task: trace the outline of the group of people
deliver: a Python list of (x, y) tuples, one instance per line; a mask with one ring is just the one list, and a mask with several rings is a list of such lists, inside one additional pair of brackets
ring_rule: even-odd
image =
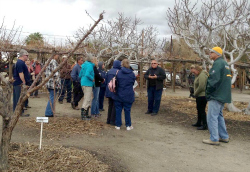
[[(71, 103), (72, 108), (77, 110), (81, 110), (81, 120), (89, 120), (93, 117), (97, 117), (101, 115), (99, 111), (104, 111), (103, 105), (104, 97), (105, 95), (107, 97), (109, 102), (107, 120), (107, 124), (114, 125), (116, 129), (120, 129), (122, 122), (121, 117), (122, 113), (122, 109), (124, 109), (125, 115), (125, 121), (126, 129), (129, 130), (133, 129), (131, 122), (131, 118), (130, 114), (132, 105), (134, 101), (134, 93), (133, 86), (136, 78), (132, 68), (130, 67), (129, 60), (125, 59), (121, 61), (117, 60), (113, 61), (113, 68), (106, 72), (104, 69), (104, 62), (98, 62), (97, 58), (89, 55), (84, 62), (83, 57), (77, 57), (76, 63), (72, 69), (68, 66), (66, 62), (60, 72), (56, 72), (53, 77), (49, 79), (46, 85), (48, 89), (50, 96), (45, 113), (45, 116), (49, 117), (53, 117), (54, 99), (58, 90), (60, 90), (59, 103), (63, 103), (64, 93), (64, 89), (67, 89), (67, 103)], [(57, 59), (59, 55), (56, 55), (45, 70), (45, 74), (46, 78), (50, 76), (52, 72), (58, 67)], [(114, 77), (116, 77), (117, 84), (115, 92), (112, 92), (108, 89), (107, 84)], [(71, 98), (68, 99), (71, 90), (66, 88), (72, 79), (73, 83), (73, 99), (71, 102)], [(82, 98), (83, 102), (81, 108), (79, 107), (79, 103)], [(69, 78), (70, 75), (70, 81), (67, 81)]]
[[(46, 68), (45, 73), (46, 78), (53, 74), (46, 84), (50, 97), (45, 112), (45, 116), (49, 117), (53, 117), (54, 111), (54, 103), (56, 94), (60, 89), (59, 103), (63, 103), (64, 96), (67, 89), (67, 102), (71, 103), (72, 109), (81, 110), (81, 120), (90, 120), (91, 116), (96, 117), (100, 116), (100, 111), (104, 111), (103, 106), (104, 95), (108, 98), (108, 105), (107, 124), (114, 125), (116, 129), (120, 130), (122, 123), (121, 117), (123, 108), (125, 115), (125, 123), (127, 131), (133, 129), (131, 122), (131, 108), (135, 99), (133, 86), (135, 82), (136, 78), (128, 59), (113, 61), (113, 67), (106, 73), (103, 62), (98, 62), (97, 58), (89, 55), (84, 63), (83, 57), (77, 57), (76, 62), (73, 68), (66, 62), (61, 70), (54, 73), (52, 72), (59, 66), (58, 61), (59, 55), (55, 55)], [(215, 47), (210, 50), (210, 57), (214, 62), (212, 67), (208, 73), (199, 66), (195, 65), (191, 65), (191, 72), (195, 75), (193, 96), (196, 98), (196, 104), (198, 115), (198, 120), (193, 126), (200, 130), (204, 130), (208, 128), (210, 133), (210, 138), (202, 142), (206, 144), (219, 145), (219, 142), (229, 142), (229, 138), (226, 127), (222, 111), (224, 107), (224, 103), (231, 103), (231, 72), (227, 63), (222, 56), (222, 49), (219, 47)], [(163, 82), (166, 77), (165, 71), (159, 66), (157, 60), (151, 60), (151, 66), (146, 72), (144, 77), (147, 81), (148, 109), (146, 114), (157, 115), (159, 110), (163, 88)], [(14, 81), (13, 86), (13, 111), (14, 111), (20, 96), (22, 84), (29, 85), (32, 81), (32, 75), (37, 76), (42, 67), (38, 61), (33, 64), (33, 69), (29, 67), (28, 52), (21, 49), (17, 62), (14, 67), (13, 74)], [(110, 91), (107, 84), (116, 76), (116, 87), (115, 91)], [(71, 81), (73, 81), (73, 99), (71, 102)], [(79, 102), (83, 97), (83, 102), (81, 108), (79, 108)], [(207, 116), (205, 109), (208, 101), (208, 111)], [(24, 107), (29, 107), (27, 101)], [(91, 115), (88, 114), (91, 107)], [(29, 116), (23, 114), (20, 116)], [(67, 58), (64, 56), (63, 61)]]
[[(227, 143), (229, 142), (229, 136), (226, 129), (225, 121), (223, 115), (223, 109), (225, 103), (231, 103), (231, 72), (229, 67), (226, 61), (222, 58), (223, 50), (219, 47), (215, 47), (210, 50), (210, 59), (214, 61), (212, 67), (209, 71), (209, 73), (203, 70), (200, 66), (194, 65), (191, 66), (191, 72), (196, 76), (194, 82), (194, 92), (193, 94), (196, 99), (196, 104), (198, 116), (198, 121), (192, 126), (198, 127), (197, 130), (206, 130), (208, 126), (210, 134), (210, 139), (204, 139), (202, 143), (214, 145), (218, 145), (222, 142)], [(205, 109), (208, 101), (208, 112), (206, 116)]]

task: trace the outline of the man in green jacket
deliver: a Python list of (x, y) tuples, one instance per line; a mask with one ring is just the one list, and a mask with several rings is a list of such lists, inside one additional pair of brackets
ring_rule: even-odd
[(219, 145), (219, 142), (229, 143), (229, 136), (227, 132), (223, 114), (224, 103), (231, 103), (231, 72), (229, 67), (227, 63), (222, 57), (222, 49), (219, 47), (215, 47), (210, 50), (210, 57), (214, 62), (212, 67), (209, 72), (209, 76), (207, 81), (206, 92), (206, 97), (208, 101), (208, 111), (207, 118), (208, 126), (210, 134), (210, 139), (205, 140), (204, 138), (203, 143), (208, 144), (215, 145)]

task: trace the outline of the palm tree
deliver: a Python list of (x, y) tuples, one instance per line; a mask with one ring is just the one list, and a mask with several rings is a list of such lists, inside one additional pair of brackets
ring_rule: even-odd
[(34, 33), (33, 33), (28, 36), (25, 41), (26, 43), (26, 45), (35, 46), (43, 46), (44, 44), (44, 39), (42, 34), (38, 32)]

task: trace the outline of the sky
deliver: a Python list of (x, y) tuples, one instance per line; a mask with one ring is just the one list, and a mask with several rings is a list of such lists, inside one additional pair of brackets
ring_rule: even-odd
[(30, 33), (39, 32), (45, 36), (45, 38), (50, 39), (62, 40), (66, 38), (66, 36), (73, 36), (76, 31), (81, 27), (88, 26), (94, 23), (92, 19), (84, 12), (87, 11), (93, 18), (97, 20), (101, 12), (105, 11), (104, 17), (104, 21), (115, 19), (118, 15), (118, 13), (124, 13), (125, 17), (136, 17), (141, 19), (142, 23), (140, 27), (143, 28), (150, 25), (156, 27), (159, 33), (159, 38), (170, 37), (171, 33), (166, 21), (166, 13), (168, 8), (172, 8), (174, 4), (174, 0), (0, 0), (0, 24), (1, 26), (4, 20), (4, 26), (10, 30), (15, 22), (15, 28), (22, 27), (21, 37), (27, 37)]

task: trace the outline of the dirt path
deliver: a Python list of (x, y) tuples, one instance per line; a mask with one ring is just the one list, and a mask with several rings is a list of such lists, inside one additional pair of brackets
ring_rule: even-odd
[[(214, 171), (235, 171), (240, 172), (249, 171), (250, 167), (250, 152), (249, 135), (243, 138), (239, 135), (229, 132), (231, 138), (230, 143), (217, 146), (206, 145), (202, 143), (202, 139), (210, 137), (208, 131), (198, 131), (190, 125), (195, 121), (195, 115), (191, 118), (185, 118), (186, 123), (178, 123), (177, 118), (173, 113), (176, 113), (169, 110), (171, 107), (163, 101), (160, 113), (154, 117), (143, 114), (147, 109), (146, 100), (143, 101), (137, 101), (133, 104), (132, 113), (132, 122), (135, 130), (126, 131), (124, 124), (120, 131), (116, 130), (112, 127), (105, 124), (105, 128), (98, 132), (96, 136), (73, 134), (69, 136), (58, 139), (50, 139), (44, 138), (43, 143), (49, 145), (51, 144), (56, 145), (71, 146), (88, 150), (93, 153), (101, 160), (112, 166), (111, 171), (133, 171), (137, 172), (144, 171), (155, 171), (159, 172), (172, 171), (182, 172)], [(39, 144), (39, 131), (35, 130), (25, 129), (18, 124), (13, 133), (12, 142), (27, 142)], [(30, 105), (32, 108), (28, 111), (33, 119), (37, 116), (44, 116), (45, 106), (47, 101), (45, 94), (40, 98), (34, 99), (30, 99)], [(80, 117), (80, 111), (72, 110), (69, 104), (64, 103), (63, 105), (57, 104), (57, 109), (58, 117), (68, 116), (73, 117)], [(102, 117), (96, 119), (105, 123), (107, 111), (105, 111)], [(172, 94), (184, 96), (188, 95), (188, 91), (177, 92)], [(107, 110), (107, 100), (105, 100), (105, 106)], [(238, 99), (243, 96), (237, 95)], [(182, 118), (182, 114), (177, 114)], [(24, 117), (19, 120), (25, 120)], [(167, 94), (171, 94), (169, 91)]]

